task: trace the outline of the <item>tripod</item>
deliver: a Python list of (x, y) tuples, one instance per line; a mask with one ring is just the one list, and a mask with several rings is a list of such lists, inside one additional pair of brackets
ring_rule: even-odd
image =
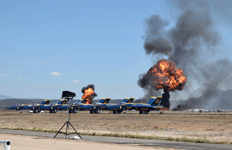
[[(64, 133), (62, 134), (65, 134), (65, 138), (66, 140), (68, 135), (69, 136), (68, 130), (69, 126), (70, 125), (73, 129), (75, 132), (73, 133), (76, 133), (79, 137), (81, 140), (82, 138), (80, 135), (72, 125), (70, 121), (69, 120), (69, 111), (71, 114), (70, 107), (70, 103), (67, 109), (67, 120), (56, 134), (53, 138), (57, 138), (55, 137), (60, 133), (61, 133), (63, 132), (59, 132), (63, 129), (63, 126), (64, 128), (66, 124), (66, 133)], [(69, 100), (67, 101), (72, 100), (73, 100), (73, 97), (69, 98), (71, 97), (67, 97), (65, 98)]]

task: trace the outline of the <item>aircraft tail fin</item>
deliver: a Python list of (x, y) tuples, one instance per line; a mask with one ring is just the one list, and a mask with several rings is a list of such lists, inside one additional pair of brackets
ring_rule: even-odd
[(150, 102), (149, 100), (148, 104), (153, 105), (160, 105), (162, 98), (163, 97), (158, 96), (160, 97), (155, 98), (157, 97), (151, 97)]
[(128, 103), (132, 103), (134, 101), (134, 97), (132, 97), (126, 102)]
[(121, 103), (127, 103), (129, 99), (128, 97), (125, 97)]
[(105, 102), (105, 98), (103, 98), (97, 103), (101, 103)]
[(109, 103), (110, 99), (111, 98), (103, 98), (97, 103), (101, 104), (105, 104)]
[(127, 97), (125, 97), (121, 103), (121, 104), (126, 103), (132, 103), (134, 99), (132, 96), (130, 99)]
[(106, 104), (110, 102), (108, 101), (112, 100), (110, 98), (106, 98), (106, 100), (102, 103)]
[(149, 104), (151, 105), (155, 102), (156, 98), (157, 97), (151, 97), (148, 103)]
[(50, 100), (43, 100), (41, 104), (45, 104), (47, 105), (52, 101)]
[(66, 99), (59, 99), (61, 100), (57, 103), (60, 104), (66, 104), (68, 100)]

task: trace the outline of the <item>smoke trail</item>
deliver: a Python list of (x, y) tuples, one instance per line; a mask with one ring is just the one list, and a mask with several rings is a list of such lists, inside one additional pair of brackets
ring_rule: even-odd
[[(184, 90), (181, 93), (189, 97), (186, 98), (198, 97), (194, 94), (201, 90), (201, 95), (219, 90), (223, 88), (226, 90), (231, 87), (232, 83), (227, 81), (232, 77), (231, 73), (232, 67), (231, 62), (225, 59), (217, 61), (212, 63), (208, 63), (207, 57), (215, 54), (219, 51), (217, 47), (220, 43), (221, 37), (214, 25), (214, 22), (212, 18), (210, 13), (211, 7), (206, 1), (180, 1), (182, 0), (174, 2), (175, 7), (179, 9), (181, 13), (176, 22), (175, 26), (172, 29), (168, 28), (169, 23), (157, 15), (152, 15), (150, 18), (146, 19), (147, 30), (146, 30), (144, 46), (146, 54), (158, 55), (162, 55), (166, 57), (170, 60), (175, 62), (177, 67), (182, 69), (184, 73), (188, 80)], [(153, 87), (151, 85), (147, 74), (143, 74), (139, 76), (138, 85), (143, 88), (148, 90)], [(180, 93), (181, 92), (172, 93), (174, 97), (178, 97)], [(193, 89), (194, 85), (198, 86), (197, 90)], [(141, 82), (146, 81), (148, 82)]]

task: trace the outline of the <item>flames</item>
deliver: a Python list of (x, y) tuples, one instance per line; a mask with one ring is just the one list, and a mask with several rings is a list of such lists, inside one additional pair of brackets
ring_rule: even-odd
[(81, 91), (83, 94), (82, 98), (83, 100), (87, 100), (86, 103), (87, 104), (92, 104), (93, 102), (94, 97), (98, 96), (97, 95), (94, 91), (94, 89), (95, 89), (93, 84), (89, 84), (89, 85), (86, 86), (88, 87), (83, 87)]
[(93, 95), (94, 94), (94, 90), (91, 88), (86, 89), (84, 92), (84, 96), (83, 94), (82, 99), (87, 100), (86, 103), (87, 104), (92, 104), (93, 102), (92, 94)]
[(176, 68), (175, 63), (165, 59), (162, 59), (158, 61), (157, 64), (152, 67), (148, 72), (152, 77), (152, 79), (151, 77), (153, 83), (157, 89), (155, 90), (163, 89), (167, 89), (168, 91), (181, 90), (183, 89), (185, 84), (187, 80), (183, 73), (182, 69), (178, 68)]

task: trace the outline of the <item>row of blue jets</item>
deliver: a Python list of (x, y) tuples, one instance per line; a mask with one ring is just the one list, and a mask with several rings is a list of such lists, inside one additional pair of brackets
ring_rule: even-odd
[(147, 104), (141, 103), (133, 103), (134, 98), (124, 98), (124, 100), (118, 105), (119, 104), (115, 104), (109, 103), (110, 99), (111, 98), (102, 98), (98, 103), (94, 104), (86, 104), (86, 100), (82, 100), (80, 103), (74, 104), (71, 108), (72, 112), (75, 113), (76, 111), (80, 111), (89, 110), (91, 114), (96, 114), (102, 111), (106, 110), (113, 111), (113, 114), (120, 114), (128, 110), (135, 110), (139, 111), (139, 114), (148, 114), (150, 111), (155, 110), (160, 110), (164, 109), (164, 107), (160, 105), (162, 98), (161, 96), (157, 97), (151, 97), (151, 98)]
[(20, 104), (13, 106), (7, 108), (7, 109), (14, 110), (29, 110), (27, 109), (31, 110), (34, 108), (32, 107), (39, 106), (43, 106), (47, 105), (52, 101), (50, 100), (43, 100), (41, 104), (36, 104), (30, 105), (32, 104)]
[[(147, 104), (141, 103), (133, 103), (134, 99), (133, 97), (131, 98), (124, 98), (123, 101), (118, 104), (109, 103), (110, 99), (111, 98), (103, 98), (98, 102), (94, 104), (86, 104), (86, 100), (84, 100), (80, 99), (80, 101), (71, 105), (70, 110), (69, 108), (69, 113), (76, 113), (79, 111), (90, 111), (90, 114), (96, 114), (100, 113), (100, 111), (108, 110), (113, 112), (113, 114), (120, 114), (123, 112), (130, 110), (135, 110), (139, 111), (139, 114), (148, 114), (150, 111), (155, 110), (162, 110), (164, 107), (160, 105), (162, 98), (161, 96), (157, 97), (151, 97), (151, 98)], [(31, 110), (35, 113), (38, 113), (42, 111), (48, 111), (51, 113), (55, 113), (59, 111), (66, 110), (68, 110), (69, 106), (68, 101), (67, 99), (62, 99), (56, 104), (50, 105), (48, 104), (52, 101), (50, 100), (43, 100), (41, 104), (28, 105), (22, 104), (24, 105), (18, 105), (10, 107), (7, 109), (23, 110), (27, 109)]]
[[(67, 101), (66, 99), (60, 99), (57, 104), (50, 105), (48, 104), (52, 101), (50, 100), (43, 100), (41, 104), (36, 104), (30, 105), (32, 104), (21, 104), (9, 107), (6, 109), (13, 110), (31, 110), (35, 113), (39, 113), (39, 112), (47, 110), (51, 112), (51, 113), (54, 112), (54, 110), (67, 110), (68, 106)], [(57, 109), (52, 109), (55, 108)], [(62, 109), (59, 109), (60, 108)], [(58, 111), (55, 111), (56, 112)]]

